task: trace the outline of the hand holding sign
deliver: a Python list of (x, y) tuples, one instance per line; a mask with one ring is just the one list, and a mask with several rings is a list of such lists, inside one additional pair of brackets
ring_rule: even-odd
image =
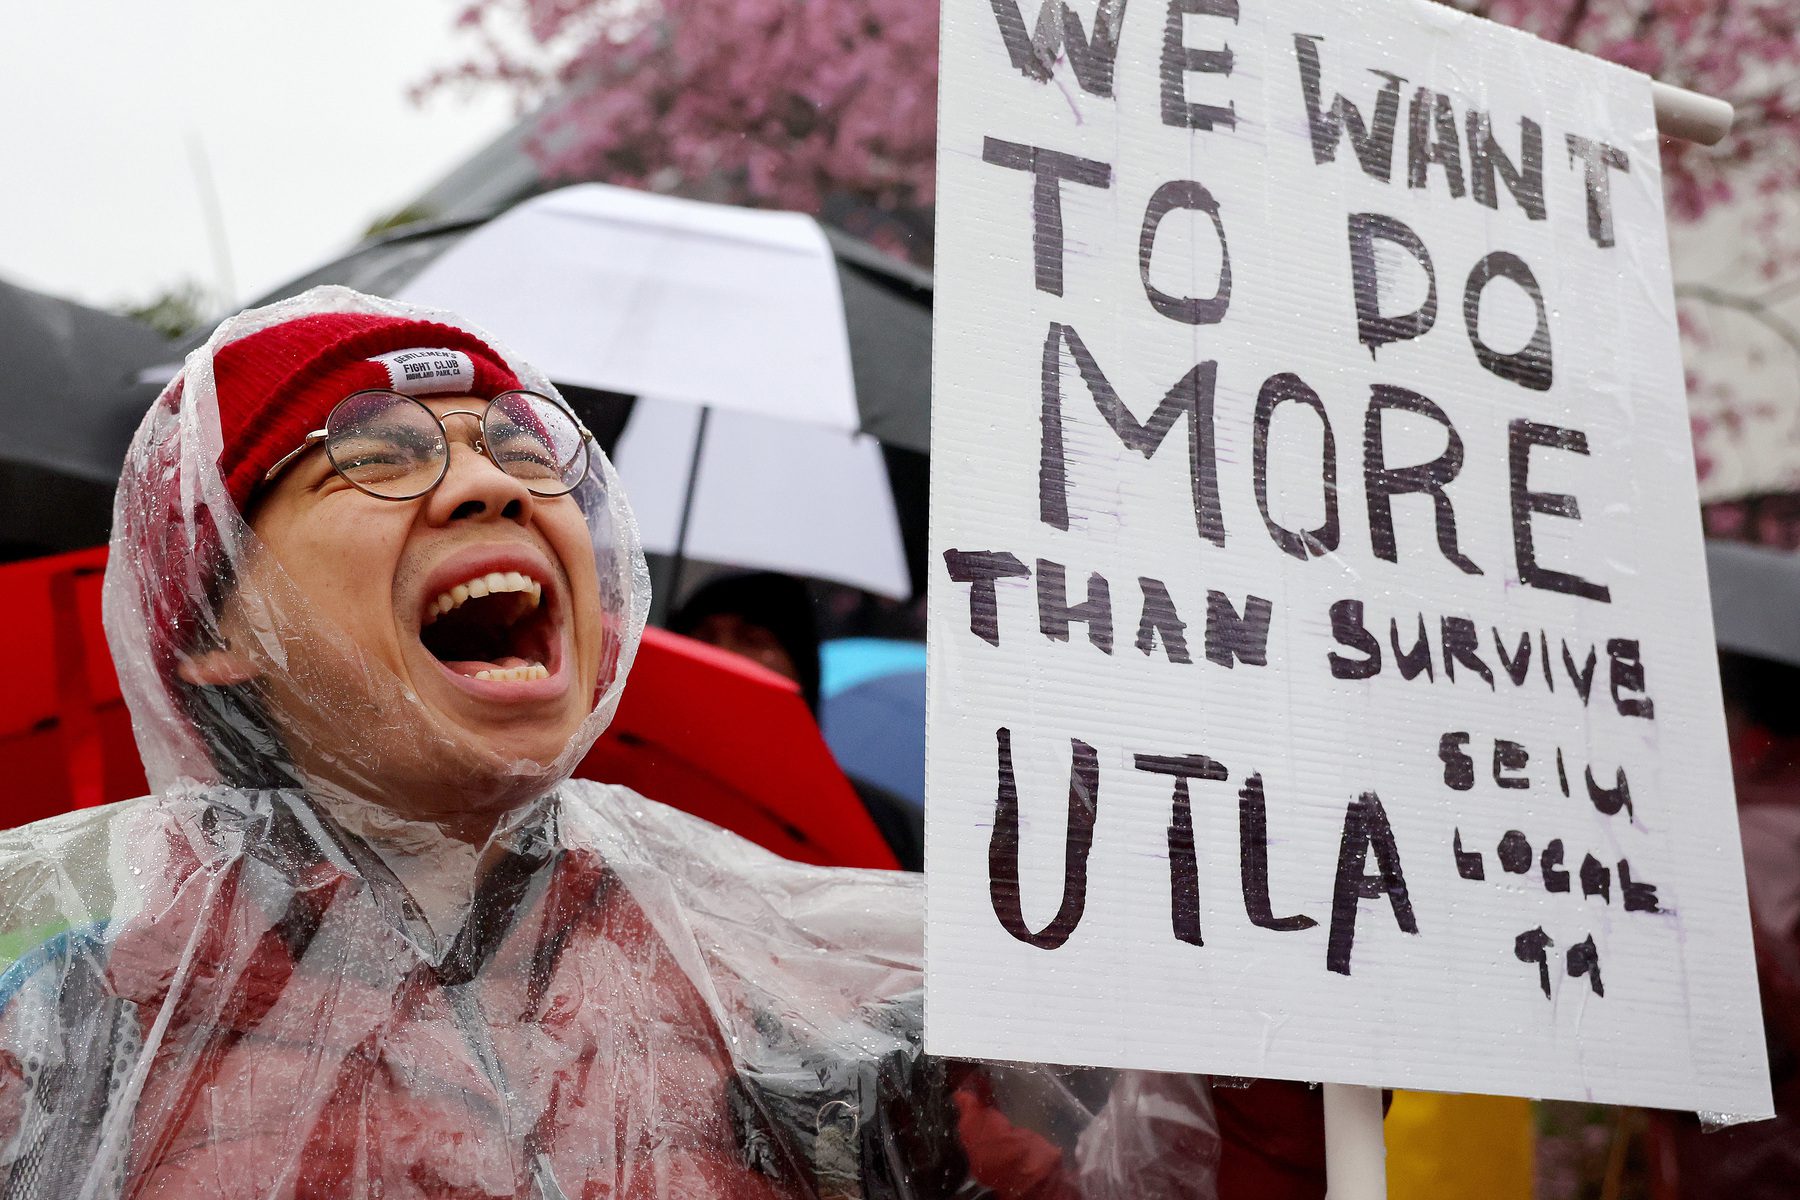
[(930, 742), (930, 1046), (941, 1053), (1602, 1100), (1756, 1114), (1770, 1110), (1706, 602), (1647, 79), (1429, 4), (1232, 0), (1044, 0), (950, 0), (945, 4), (938, 241)]

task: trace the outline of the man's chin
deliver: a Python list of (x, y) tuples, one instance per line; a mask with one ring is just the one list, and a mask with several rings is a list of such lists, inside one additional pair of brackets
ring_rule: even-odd
[(490, 822), (509, 810), (531, 802), (562, 781), (568, 769), (560, 760), (581, 725), (579, 720), (546, 719), (500, 726), (470, 724), (454, 714), (428, 708), (431, 719), (410, 753), (397, 754), (386, 763), (379, 797), (368, 797), (405, 814), (427, 819), (447, 827), (469, 821), (474, 840), (479, 840)]
[(587, 712), (575, 712), (571, 696), (565, 687), (551, 694), (518, 694), (517, 686), (496, 697), (450, 684), (442, 677), (414, 689), (438, 728), (465, 748), (499, 763), (517, 763), (518, 758), (548, 764), (559, 758), (587, 716)]
[(514, 769), (515, 765), (530, 762), (547, 766), (559, 759), (580, 727), (585, 714), (572, 714), (566, 704), (501, 707), (455, 703), (442, 706), (432, 705), (437, 724), (461, 749), (477, 758), (497, 765), (502, 771)]
[(464, 730), (469, 745), (480, 753), (481, 757), (493, 765), (498, 776), (505, 777), (521, 771), (529, 772), (533, 766), (548, 768), (557, 762), (563, 754), (575, 732), (574, 728), (563, 730), (559, 727), (554, 733), (524, 729), (496, 731)]

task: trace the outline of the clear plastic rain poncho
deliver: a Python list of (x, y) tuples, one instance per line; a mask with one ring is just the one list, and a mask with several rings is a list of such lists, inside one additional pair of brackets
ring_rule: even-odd
[[(154, 795), (0, 834), (0, 1197), (755, 1198), (1210, 1197), (1219, 1141), (1203, 1081), (1186, 1077), (1000, 1066), (936, 1060), (921, 1053), (922, 881), (915, 875), (799, 866), (627, 790), (568, 777), (615, 711), (648, 609), (648, 585), (633, 518), (610, 465), (598, 452), (575, 498), (587, 520), (605, 629), (595, 707), (553, 761), (507, 760), (462, 735), (324, 617), (245, 524), (222, 484), (213, 353), (232, 339), (310, 312), (368, 312), (467, 323), (334, 287), (231, 318), (194, 354), (136, 433), (119, 493), (105, 599), (106, 627)], [(254, 680), (206, 687), (173, 683), (172, 662), (217, 644), (255, 661)], [(452, 835), (445, 812), (488, 815), (482, 838)], [(542, 374), (506, 355), (525, 388), (556, 395)], [(418, 804), (418, 780), (436, 780), (438, 804)]]

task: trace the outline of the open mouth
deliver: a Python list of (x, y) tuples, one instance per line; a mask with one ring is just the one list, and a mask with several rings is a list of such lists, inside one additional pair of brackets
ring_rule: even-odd
[(559, 643), (551, 604), (545, 602), (544, 584), (518, 571), (493, 571), (466, 580), (437, 595), (426, 605), (419, 637), (426, 650), (454, 675), (490, 682), (516, 682), (548, 679), (558, 670)]

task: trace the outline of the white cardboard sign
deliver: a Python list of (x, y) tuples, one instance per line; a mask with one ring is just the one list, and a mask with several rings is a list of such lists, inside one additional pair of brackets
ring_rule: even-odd
[(1229, 0), (944, 0), (930, 620), (928, 1045), (935, 1053), (1581, 1099), (1757, 1115), (1771, 1109), (1708, 605), (1647, 79), (1430, 3)]

